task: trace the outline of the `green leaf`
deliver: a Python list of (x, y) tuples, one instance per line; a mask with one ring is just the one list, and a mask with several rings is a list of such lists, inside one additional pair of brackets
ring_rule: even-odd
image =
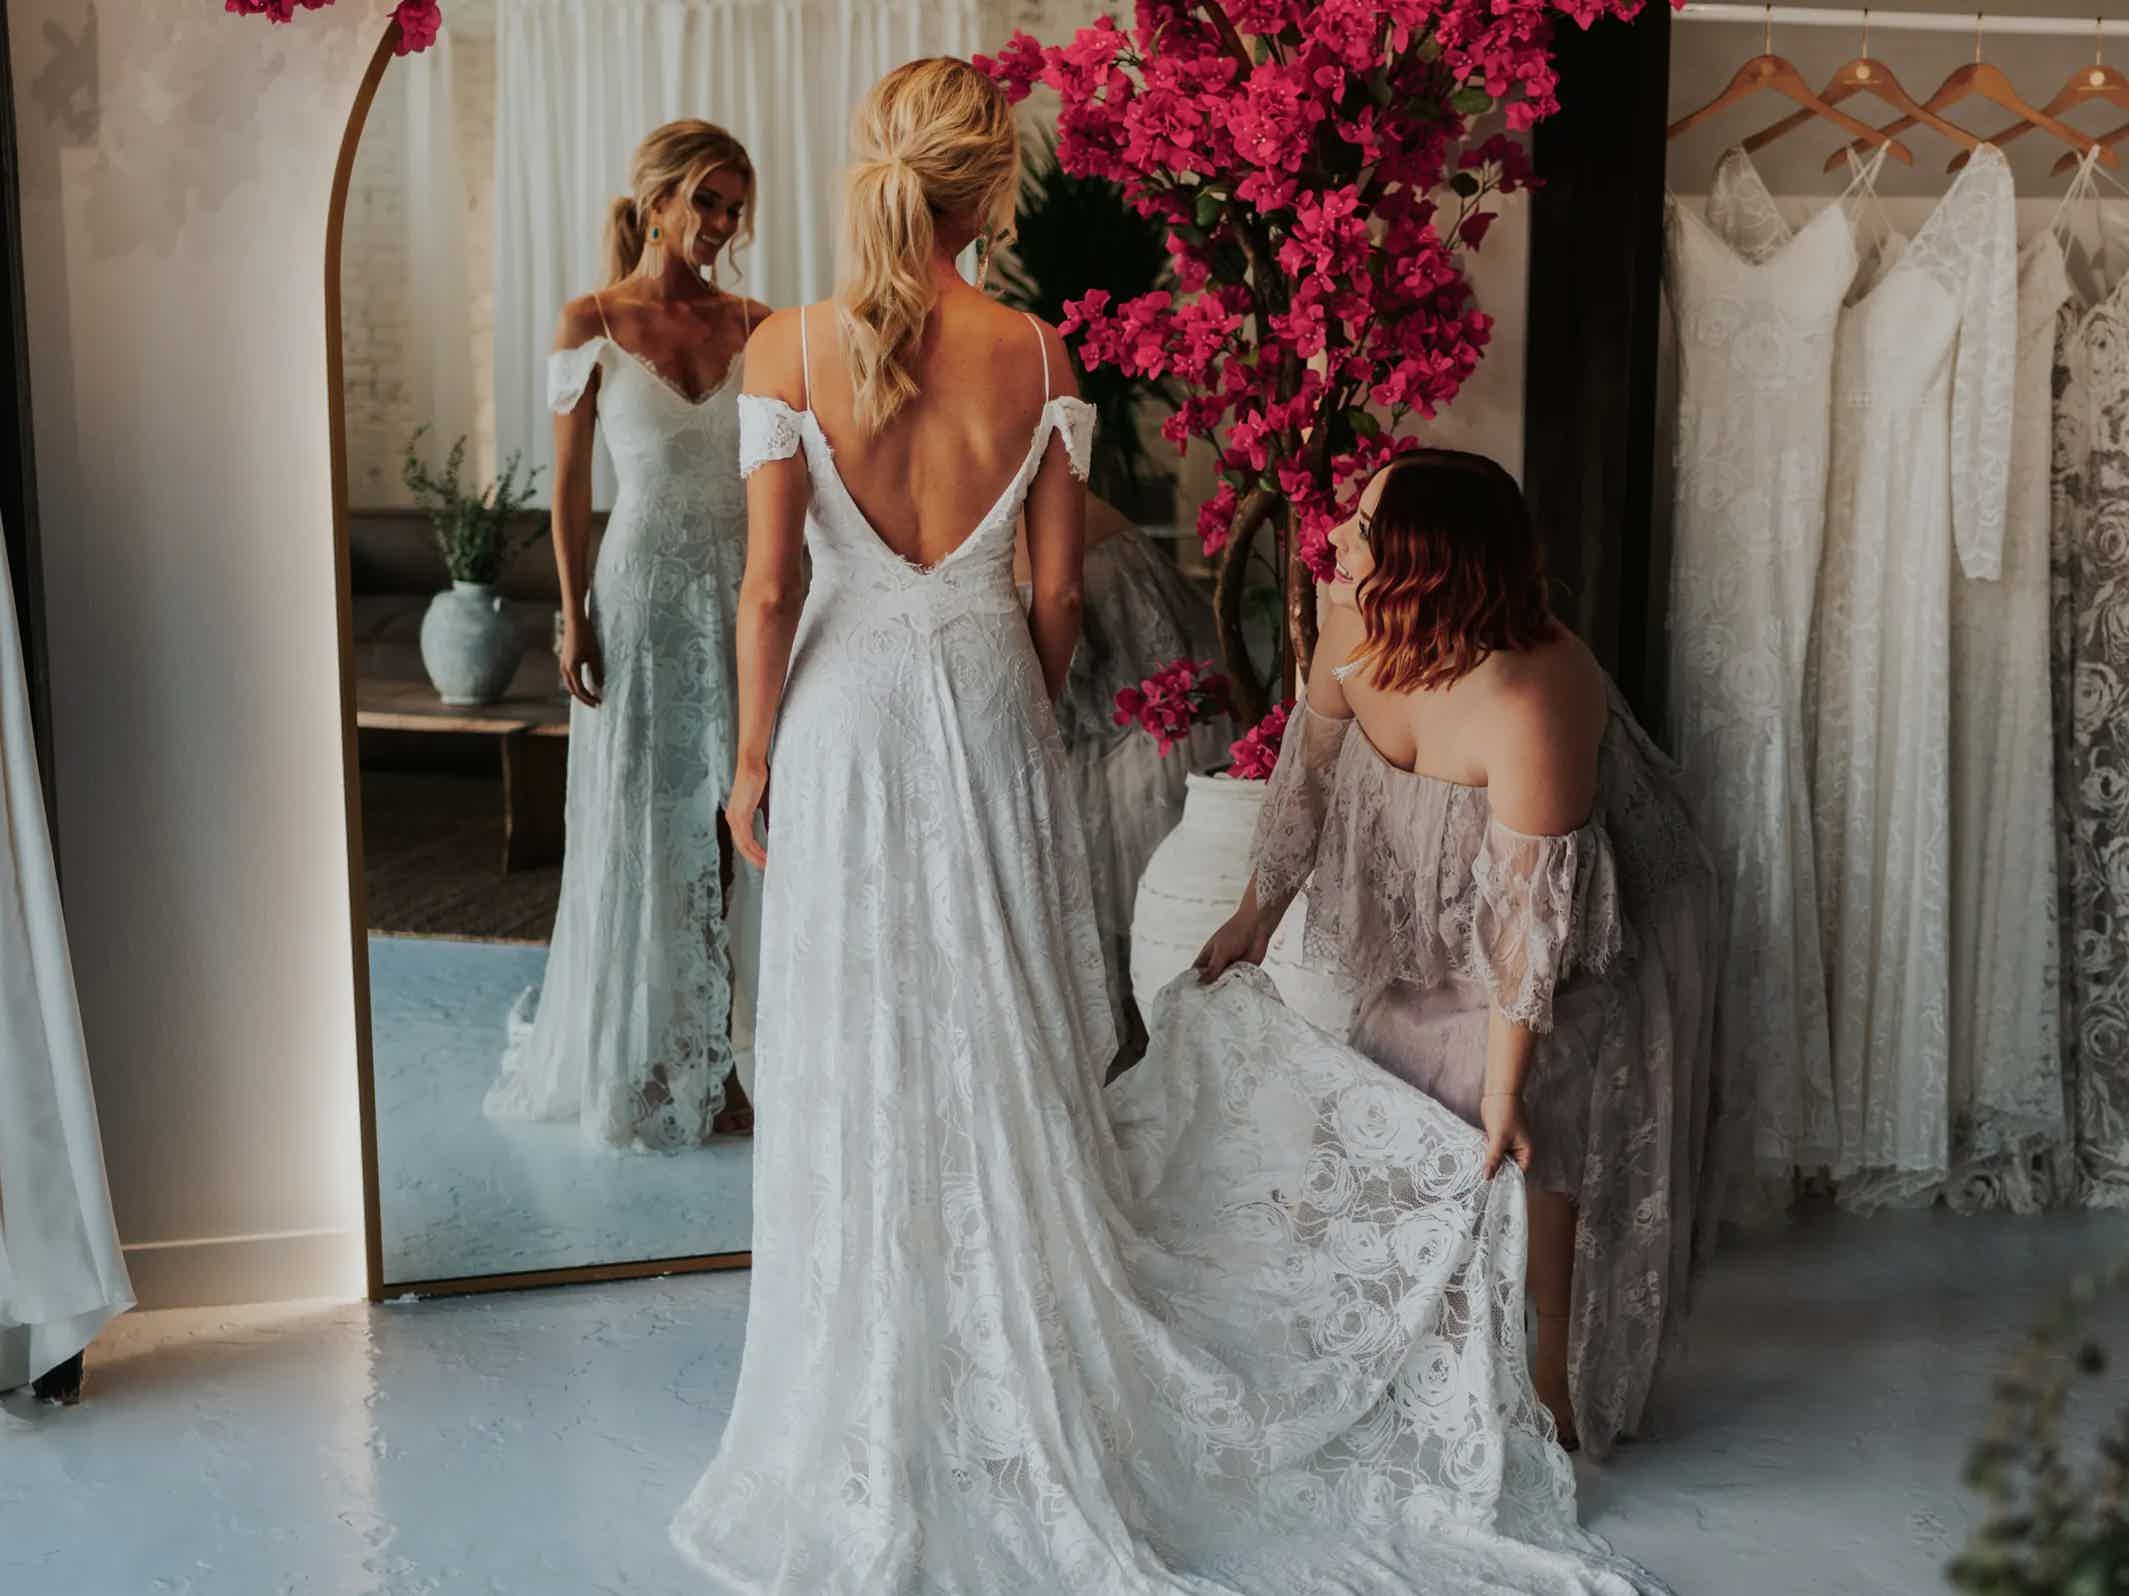
[(1199, 228), (1208, 229), (1221, 217), (1226, 204), (1226, 196), (1211, 188), (1201, 188), (1196, 198), (1194, 213), (1196, 224)]
[(1480, 190), (1480, 180), (1470, 171), (1458, 171), (1450, 178), (1450, 186), (1455, 193), (1464, 198), (1474, 197)]
[(1362, 436), (1371, 438), (1380, 435), (1383, 429), (1380, 420), (1369, 410), (1362, 406), (1355, 405), (1348, 408), (1344, 413), (1356, 433)]
[(1455, 90), (1449, 97), (1450, 108), (1459, 114), (1467, 117), (1481, 115), (1492, 109), (1494, 100), (1483, 88), (1472, 85), (1465, 85)]
[(1391, 103), (1392, 91), (1387, 70), (1380, 65), (1367, 72), (1363, 81), (1370, 97), (1378, 107), (1386, 107)]
[(1191, 224), (1175, 223), (1172, 229), (1175, 235), (1181, 238), (1194, 247), (1203, 248), (1210, 242), (1209, 235), (1203, 228)]

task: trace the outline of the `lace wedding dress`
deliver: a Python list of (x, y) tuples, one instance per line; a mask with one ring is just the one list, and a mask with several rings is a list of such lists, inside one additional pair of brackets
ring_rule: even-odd
[(1953, 1208), (2038, 1212), (2053, 1196), (2048, 1170), (2065, 1132), (2060, 1026), (2057, 850), (2054, 829), (2032, 823), (2055, 808), (2049, 665), (2051, 461), (2056, 325), (2070, 287), (2060, 235), (2051, 225), (2019, 251), (2009, 495), (1998, 578), (1953, 577), (1951, 652), (1951, 1043), (1948, 1094), (1953, 1116), (1951, 1169), (1942, 1194)]
[(893, 555), (851, 499), (814, 412), (743, 395), (742, 470), (802, 453), (813, 491), (805, 530), (813, 574), (775, 742), (757, 1043), (761, 1064), (752, 1295), (739, 1389), (716, 1458), (672, 1524), (675, 1543), (715, 1590), (747, 1596), (1403, 1596), (1422, 1591), (1627, 1592), (1657, 1588), (1575, 1525), (1572, 1474), (1531, 1391), (1521, 1349), (1522, 1199), (1515, 1173), (1482, 1181), (1480, 1138), (1449, 1113), (1287, 1011), (1253, 969), (1201, 990), (1186, 975), (1155, 1010), (1147, 1060), (1102, 1091), (1114, 1039), (1081, 833), (1013, 572), (1013, 518), (1040, 470), (1085, 470), (1093, 412), (1074, 398), (1046, 403), (1022, 464), (967, 540), (933, 568)]
[(2062, 853), (2064, 1060), (2074, 1153), (2063, 1173), (2066, 1194), (2091, 1206), (2129, 1208), (2129, 268), (2129, 237), (2101, 238), (2094, 269), (2114, 268), (2115, 281), (2089, 298), (2075, 298), (2061, 311), (2055, 378), (2057, 397), (2053, 467), (2053, 614), (2058, 832)]
[(1843, 1203), (1860, 1208), (1926, 1199), (1940, 1189), (1965, 1138), (1952, 1097), (1950, 621), (1955, 554), (1967, 580), (1995, 580), (2001, 574), (2011, 448), (2018, 302), (2014, 191), (2006, 160), (1993, 146), (1981, 145), (1911, 240), (1888, 237), (1872, 280), (1842, 313), (1835, 358), (1832, 469), (1814, 648), (1816, 721), (1812, 787), (1830, 1007), (1839, 1155), (1833, 1166)]
[(1810, 806), (1803, 681), (1824, 526), (1833, 354), (1840, 305), (1858, 264), (1847, 196), (1823, 208), (1799, 231), (1789, 229), (1743, 150), (1731, 149), (1718, 164), (1704, 217), (1675, 195), (1667, 207), (1666, 289), (1676, 328), (1679, 376), (1669, 657), (1670, 745), (1723, 881), (1728, 936), (1716, 1017), (1717, 1074), (1755, 1093), (1752, 1158), (1761, 1179), (1785, 1189), (1792, 1168), (1832, 1162), (1837, 1146)]
[(600, 708), (572, 703), (563, 881), (544, 983), (521, 997), (511, 1017), (509, 1046), (484, 1108), (496, 1118), (579, 1121), (587, 1141), (619, 1149), (670, 1151), (707, 1140), (733, 1063), (728, 1037), (730, 978), (718, 826), (731, 775), (735, 704), (733, 624), (744, 557), (744, 495), (738, 472), (737, 362), (713, 391), (693, 399), (607, 335), (550, 357), (549, 401), (558, 414), (573, 411), (597, 371), (599, 419), (620, 484), (592, 577), (591, 608), (604, 666)]

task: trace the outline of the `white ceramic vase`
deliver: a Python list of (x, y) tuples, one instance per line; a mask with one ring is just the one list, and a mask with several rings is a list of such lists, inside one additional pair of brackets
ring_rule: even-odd
[(477, 705), (495, 702), (506, 695), (523, 654), (523, 640), (491, 584), (454, 581), (451, 589), (436, 594), (425, 613), (420, 630), (420, 649), (424, 667), (444, 704)]
[[(1193, 962), (1213, 932), (1232, 914), (1249, 879), (1251, 843), (1266, 788), (1265, 782), (1194, 773), (1188, 777), (1182, 819), (1154, 853), (1142, 877), (1135, 904), (1131, 943), (1131, 977), (1135, 1001), (1144, 1014), (1160, 991)], [(1264, 966), (1287, 1005), (1321, 1028), (1343, 1038), (1349, 1026), (1352, 1006), (1349, 992), (1331, 972), (1304, 961), (1301, 947), (1307, 900), (1304, 894), (1290, 909), (1272, 941)]]

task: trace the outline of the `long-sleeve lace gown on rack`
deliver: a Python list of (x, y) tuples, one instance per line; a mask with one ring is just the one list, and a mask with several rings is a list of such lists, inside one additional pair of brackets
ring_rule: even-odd
[[(1732, 148), (1717, 165), (1704, 216), (1676, 195), (1667, 204), (1666, 293), (1675, 323), (1679, 370), (1669, 662), (1670, 743), (1724, 883), (1728, 957), (1721, 971), (1715, 1042), (1720, 1072), (1754, 1095), (1750, 1129), (1756, 1176), (1785, 1195), (1791, 1169), (1834, 1162), (1837, 1145), (1809, 789), (1804, 687), (1810, 627), (1824, 528), (1835, 329), (1858, 259), (1847, 194), (1793, 231), (1774, 206), (1745, 152)], [(1741, 1210), (1759, 1207), (1757, 1183), (1733, 1197)]]
[(1991, 580), (1955, 573), (1952, 580), (1951, 809), (1951, 1155), (1943, 1197), (1954, 1208), (2036, 1212), (2054, 1197), (2048, 1171), (2065, 1133), (2060, 1031), (2057, 844), (2054, 827), (2034, 825), (2032, 816), (2055, 812), (2049, 667), (2051, 456), (2056, 325), (2070, 288), (2060, 236), (2053, 225), (2036, 234), (2019, 252), (2009, 491), (1999, 574)]
[(1911, 240), (1888, 237), (1868, 283), (1843, 311), (1835, 358), (1832, 471), (1814, 642), (1815, 740), (1812, 782), (1840, 1144), (1833, 1170), (1843, 1203), (1862, 1208), (1929, 1197), (1941, 1188), (1967, 1138), (1954, 1107), (1951, 1055), (1951, 593), (1955, 558), (1969, 580), (2000, 575), (2010, 462), (2017, 313), (2015, 203), (2007, 161), (1993, 146), (1981, 145)]
[(693, 399), (605, 335), (550, 357), (550, 406), (573, 411), (597, 371), (599, 419), (621, 485), (592, 573), (591, 604), (604, 666), (600, 707), (572, 704), (562, 889), (544, 982), (518, 1001), (500, 1074), (487, 1095), (486, 1111), (497, 1118), (579, 1121), (585, 1139), (606, 1147), (670, 1151), (708, 1139), (733, 1065), (729, 1038), (730, 978), (718, 825), (732, 773), (735, 704), (733, 623), (744, 560), (744, 493), (738, 473), (737, 362), (716, 389)]
[(1051, 399), (995, 508), (943, 562), (921, 569), (890, 552), (848, 494), (815, 413), (745, 397), (744, 468), (801, 454), (813, 488), (805, 532), (814, 570), (778, 727), (764, 908), (755, 1251), (747, 1335), (736, 1401), (714, 1461), (673, 1523), (674, 1541), (715, 1590), (747, 1596), (1410, 1596), (1411, 1591), (1632, 1592), (1658, 1588), (1575, 1525), (1572, 1474), (1532, 1394), (1521, 1350), (1522, 1188), (1513, 1173), (1484, 1182), (1480, 1139), (1452, 1115), (1285, 1010), (1253, 970), (1199, 990), (1186, 975), (1154, 1013), (1148, 1058), (1103, 1092), (1114, 1039), (1082, 840), (1038, 661), (1013, 582), (1013, 517), (1040, 471), (1085, 468), (1093, 412), (1078, 400)]
[(1570, 1380), (1578, 1433), (1597, 1456), (1638, 1428), (1658, 1366), (1683, 1323), (1694, 1265), (1714, 1241), (1714, 1186), (1728, 1175), (1712, 1152), (1721, 1089), (1711, 1069), (1720, 928), (1715, 866), (1695, 830), (1673, 766), (1649, 741), (1615, 690), (1600, 756), (1597, 806), (1588, 824), (1564, 836), (1524, 836), (1493, 819), (1487, 793), (1390, 765), (1354, 721), (1328, 718), (1297, 704), (1264, 805), (1253, 862), (1259, 900), (1278, 901), (1309, 882), (1308, 952), (1349, 979), (1357, 997), (1351, 1041), (1358, 1050), (1476, 1125), (1493, 1011), (1540, 1033), (1522, 1091), (1535, 1150), (1528, 1180), (1579, 1203), (1570, 1333)]

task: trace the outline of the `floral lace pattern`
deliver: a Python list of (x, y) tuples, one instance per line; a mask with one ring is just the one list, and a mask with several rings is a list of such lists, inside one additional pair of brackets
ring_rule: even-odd
[(1951, 1052), (1950, 621), (1955, 552), (1968, 580), (2000, 576), (2008, 494), (2017, 349), (2017, 252), (2012, 177), (2000, 151), (1982, 145), (1910, 242), (1889, 241), (1882, 271), (1841, 316), (1834, 369), (1832, 466), (1812, 665), (1816, 717), (1812, 783), (1822, 932), (1828, 969), (1837, 1145), (1831, 1164), (1844, 1204), (1862, 1209), (1932, 1197), (1953, 1168), (1955, 1139)]
[(1388, 764), (1354, 724), (1295, 707), (1261, 813), (1253, 859), (1260, 897), (1272, 900), (1309, 885), (1308, 951), (1340, 966), (1357, 987), (1354, 1043), (1392, 1074), (1425, 1086), (1462, 1113), (1475, 1114), (1493, 1008), (1541, 1033), (1524, 1087), (1534, 1138), (1544, 1145), (1534, 1172), (1578, 1198), (1578, 1233), (1569, 1369), (1581, 1438), (1598, 1455), (1638, 1428), (1660, 1363), (1685, 1318), (1695, 1260), (1707, 1256), (1716, 1230), (1712, 1194), (1730, 1175), (1749, 1083), (1717, 1073), (1711, 1043), (1720, 931), (1715, 869), (1692, 824), (1673, 766), (1652, 746), (1614, 690), (1600, 761), (1597, 811), (1588, 825), (1563, 837), (1524, 837), (1493, 820), (1486, 791), (1415, 775)]
[(1081, 834), (1057, 728), (1013, 580), (1013, 517), (1043, 461), (1072, 468), (1080, 410), (1052, 403), (1000, 507), (947, 559), (923, 571), (888, 550), (848, 496), (816, 417), (792, 415), (813, 490), (805, 531), (814, 567), (778, 728), (764, 903), (755, 1251), (747, 1339), (735, 1405), (713, 1463), (673, 1522), (674, 1541), (716, 1590), (748, 1596), (1284, 1596), (1333, 1588), (1363, 1596), (1424, 1589), (1624, 1593), (1658, 1588), (1575, 1526), (1572, 1476), (1530, 1391), (1520, 1345), (1522, 1210), (1517, 1182), (1479, 1179), (1480, 1146), (1464, 1125), (1284, 1010), (1256, 971), (1201, 990), (1187, 974), (1155, 1011), (1147, 1060), (1102, 1092), (1115, 1040)]
[(2065, 1196), (2094, 1207), (2129, 1208), (2129, 275), (2089, 307), (2074, 301), (2062, 310), (2054, 381), (2056, 400), (2053, 464), (2052, 586), (2058, 834), (2061, 851), (2061, 922), (2067, 955), (2062, 970), (2064, 1067), (2073, 1152), (2058, 1172)]
[(590, 608), (605, 665), (600, 708), (572, 703), (563, 881), (545, 982), (522, 997), (512, 1015), (507, 1052), (484, 1106), (494, 1117), (578, 1121), (587, 1140), (609, 1147), (672, 1151), (708, 1138), (732, 1065), (728, 1034), (730, 976), (717, 827), (731, 778), (735, 702), (733, 626), (744, 555), (744, 492), (731, 464), (737, 453), (736, 372), (694, 404), (618, 345), (603, 337), (550, 357), (549, 402), (558, 413), (575, 409), (597, 371), (599, 419), (621, 486), (593, 571)]

